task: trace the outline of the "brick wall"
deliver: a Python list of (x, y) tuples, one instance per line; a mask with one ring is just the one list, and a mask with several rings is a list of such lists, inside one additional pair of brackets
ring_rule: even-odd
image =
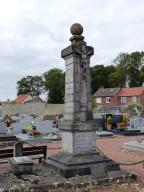
[(144, 90), (139, 99), (140, 103), (144, 109)]
[(131, 97), (127, 97), (127, 102), (125, 103), (121, 103), (121, 100), (119, 96), (118, 101), (118, 105), (121, 106), (126, 106), (131, 103), (132, 103), (132, 98)]
[(117, 106), (118, 100), (117, 101), (117, 96), (113, 96), (115, 97), (109, 97), (111, 98), (111, 102), (110, 103), (106, 103), (106, 97), (102, 97), (102, 103), (103, 107), (108, 107)]
[[(101, 99), (102, 103), (97, 105), (100, 105), (98, 106), (107, 107), (112, 107), (123, 106), (127, 106), (128, 104), (132, 104), (132, 99), (131, 95), (130, 97), (127, 97), (127, 102), (125, 103), (121, 103), (121, 101), (120, 97), (118, 97), (117, 95), (113, 97), (109, 97), (111, 98), (111, 102), (109, 103), (106, 102), (106, 97), (101, 97)], [(142, 105), (143, 109), (144, 107), (144, 90), (143, 93), (139, 96), (137, 96), (137, 100), (136, 104), (138, 104)]]
[[(127, 106), (128, 104), (132, 104), (132, 97), (127, 97), (127, 102), (125, 103), (121, 103), (120, 97), (114, 96), (115, 97), (111, 97), (111, 102), (110, 103), (106, 103), (106, 97), (102, 97), (102, 105), (103, 107), (107, 107), (122, 106)], [(144, 107), (144, 94), (140, 95), (142, 96), (137, 96), (137, 102), (135, 103), (140, 104)]]

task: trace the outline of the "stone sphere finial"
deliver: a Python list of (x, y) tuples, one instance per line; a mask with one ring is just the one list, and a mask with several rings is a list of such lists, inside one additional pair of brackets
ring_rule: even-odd
[(81, 35), (83, 33), (83, 29), (82, 25), (78, 23), (75, 23), (71, 26), (70, 31), (72, 35)]

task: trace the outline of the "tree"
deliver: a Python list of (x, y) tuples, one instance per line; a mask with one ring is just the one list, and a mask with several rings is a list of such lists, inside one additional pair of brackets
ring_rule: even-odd
[(104, 86), (104, 83), (105, 79), (104, 81), (105, 76), (104, 71), (104, 66), (102, 65), (96, 65), (90, 68), (91, 78), (91, 84), (92, 94), (94, 94), (98, 89), (99, 88)]
[(21, 80), (17, 82), (17, 91), (18, 89), (17, 95), (25, 94), (29, 93), (33, 96), (39, 96), (44, 90), (42, 77), (38, 76), (28, 76), (21, 79)]
[(115, 71), (112, 75), (113, 77), (117, 77), (117, 81), (120, 87), (124, 87), (127, 83), (130, 87), (141, 86), (144, 81), (143, 65), (144, 59), (144, 52), (133, 52), (131, 53), (120, 53), (116, 59), (115, 58), (114, 62), (116, 65), (116, 73)]
[(43, 77), (44, 75), (44, 80), (45, 90), (49, 91), (48, 92), (48, 103), (64, 103), (64, 97), (65, 81), (65, 74), (62, 70), (55, 68), (45, 73), (44, 73)]
[(132, 53), (131, 53), (129, 57), (128, 72), (129, 86), (132, 87), (141, 86), (143, 84), (144, 80), (142, 71), (143, 63), (144, 56), (144, 52), (134, 52)]
[(90, 68), (91, 76), (91, 80), (92, 94), (93, 94), (99, 89), (97, 88), (103, 87), (107, 88), (115, 86), (114, 87), (116, 86), (116, 83), (115, 85), (113, 81), (113, 85), (112, 82), (111, 73), (115, 72), (116, 68), (115, 70), (115, 66), (112, 65), (104, 67), (103, 65), (96, 65)]
[(110, 66), (105, 66), (105, 78), (104, 87), (107, 88), (117, 87), (117, 83), (116, 79), (113, 78), (112, 74), (116, 72), (116, 67), (113, 65), (108, 65)]
[(114, 61), (114, 64), (116, 64), (116, 70), (115, 72), (111, 74), (111, 78), (115, 78), (113, 79), (117, 82), (117, 86), (121, 87), (125, 87), (127, 80), (128, 68), (129, 58), (129, 54), (127, 53), (120, 53), (116, 58)]

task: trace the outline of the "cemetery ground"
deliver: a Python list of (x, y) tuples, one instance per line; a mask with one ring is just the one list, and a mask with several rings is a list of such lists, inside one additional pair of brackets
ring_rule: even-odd
[[(136, 140), (136, 136), (129, 137), (123, 136), (115, 136), (113, 137), (109, 137), (97, 138), (97, 145), (99, 149), (101, 149), (104, 154), (115, 161), (122, 163), (124, 163), (131, 164), (144, 159), (144, 154), (137, 152), (123, 150), (123, 143), (134, 140)], [(78, 188), (61, 188), (51, 189), (52, 192), (61, 191), (66, 191), (70, 192), (74, 191), (78, 192), (83, 191), (87, 192), (90, 191), (94, 192), (95, 191), (104, 191), (104, 192), (108, 191), (125, 192), (129, 191), (133, 192), (144, 191), (144, 167), (142, 162), (141, 164), (126, 166), (121, 165), (121, 168), (126, 170), (137, 174), (137, 181), (132, 183), (117, 184), (97, 186), (90, 185), (90, 186)], [(55, 154), (61, 150), (61, 141), (52, 141), (54, 142), (48, 144), (48, 156)], [(5, 169), (8, 169), (8, 164), (1, 164), (0, 167), (1, 171)], [(46, 180), (46, 170), (42, 170), (41, 176), (42, 178), (42, 174), (44, 174)], [(37, 161), (35, 161), (35, 164), (37, 164)]]

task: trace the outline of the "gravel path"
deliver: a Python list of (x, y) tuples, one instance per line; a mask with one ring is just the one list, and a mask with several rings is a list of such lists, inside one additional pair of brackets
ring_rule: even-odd
[[(130, 141), (136, 140), (137, 137), (135, 136), (131, 137), (121, 136), (117, 136), (119, 137), (111, 138), (107, 138), (97, 139), (97, 145), (103, 152), (105, 154), (110, 158), (114, 160), (115, 161), (127, 163), (133, 163), (144, 159), (144, 154), (142, 153), (132, 151), (128, 151), (123, 149), (123, 143)], [(142, 182), (140, 183), (144, 184), (144, 168), (142, 162), (141, 164), (128, 166), (121, 166), (121, 168), (135, 173), (138, 175), (138, 182)]]

